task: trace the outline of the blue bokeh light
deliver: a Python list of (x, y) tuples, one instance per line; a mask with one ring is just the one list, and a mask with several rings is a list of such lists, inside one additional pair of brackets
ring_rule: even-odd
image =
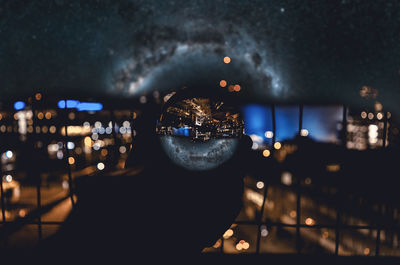
[(58, 102), (58, 106), (60, 109), (69, 108), (67, 109), (72, 109), (74, 108), (78, 110), (79, 111), (98, 111), (103, 109), (103, 105), (101, 103), (95, 102), (81, 102), (77, 100), (61, 100)]
[(65, 108), (75, 108), (81, 103), (77, 100), (60, 100), (58, 103), (58, 107), (62, 109)]
[(20, 110), (24, 109), (26, 105), (25, 102), (21, 101), (18, 101), (14, 103), (14, 109), (16, 110)]
[(187, 138), (190, 134), (190, 128), (186, 127), (182, 127), (178, 128), (173, 128), (173, 131), (174, 135), (185, 136), (187, 136)]
[(76, 107), (78, 111), (99, 111), (103, 109), (103, 105), (101, 103), (91, 102), (80, 102)]
[[(334, 142), (338, 140), (338, 132), (337, 125), (341, 120), (343, 111), (341, 106), (304, 106), (303, 113), (303, 129), (307, 129), (309, 133), (309, 137), (315, 140), (323, 142)], [(272, 131), (272, 114), (271, 107), (262, 105), (252, 104), (244, 106), (243, 110), (243, 114), (245, 126), (245, 133), (248, 135), (256, 135), (262, 138), (265, 144), (271, 143), (271, 139), (266, 138), (265, 133), (267, 131)], [(291, 106), (275, 106), (276, 130), (276, 141), (282, 141), (292, 139), (298, 134), (299, 127), (299, 106), (295, 105)]]
[(303, 128), (308, 129), (310, 137), (318, 141), (327, 142), (334, 142), (338, 140), (338, 124), (342, 122), (343, 116), (343, 107), (339, 106), (323, 106), (325, 107), (317, 106), (304, 106), (303, 114), (304, 118), (303, 123)]
[[(281, 141), (289, 139), (293, 139), (298, 133), (299, 119), (299, 106), (278, 106), (275, 108), (276, 116), (276, 141)], [(303, 119), (306, 118), (303, 114)]]
[(272, 119), (271, 108), (266, 106), (258, 105), (254, 104), (250, 104), (245, 106), (243, 110), (243, 114), (245, 129), (245, 133), (248, 135), (256, 135), (262, 137), (264, 141), (268, 141), (264, 134), (268, 131), (272, 130)]

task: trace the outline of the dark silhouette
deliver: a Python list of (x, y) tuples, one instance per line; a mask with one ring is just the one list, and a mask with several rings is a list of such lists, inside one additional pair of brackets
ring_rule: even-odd
[(137, 173), (113, 175), (105, 174), (83, 178), (76, 183), (77, 204), (57, 234), (43, 243), (35, 254), (42, 258), (49, 255), (64, 256), (74, 259), (82, 258), (97, 259), (108, 258), (135, 259), (142, 255), (149, 259), (162, 257), (181, 258), (199, 254), (203, 248), (213, 245), (230, 226), (241, 209), (242, 201), (244, 168), (251, 146), (251, 140), (246, 136), (242, 137), (236, 154), (227, 162), (216, 169), (205, 171), (190, 171), (173, 164), (162, 150), (155, 132), (155, 119), (159, 113), (155, 107), (151, 105), (135, 123), (136, 128), (140, 129), (125, 167)]

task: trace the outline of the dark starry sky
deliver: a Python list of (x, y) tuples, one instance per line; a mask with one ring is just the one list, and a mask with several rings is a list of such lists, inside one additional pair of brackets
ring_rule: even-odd
[[(163, 90), (192, 82), (209, 86), (222, 79), (242, 84), (245, 96), (266, 100), (304, 102), (337, 102), (361, 105), (367, 102), (359, 96), (359, 89), (366, 84), (379, 90), (378, 100), (391, 110), (400, 112), (398, 101), (400, 97), (399, 81), (400, 59), (400, 2), (393, 0), (382, 1), (368, 0), (341, 0), (291, 1), (287, 0), (253, 1), (182, 1), (127, 1), (23, 0), (1, 0), (0, 5), (0, 86), (2, 99), (25, 96), (39, 89), (55, 95), (68, 94), (135, 96), (147, 93), (154, 89)], [(225, 67), (221, 61), (226, 54), (232, 58), (232, 63)]]

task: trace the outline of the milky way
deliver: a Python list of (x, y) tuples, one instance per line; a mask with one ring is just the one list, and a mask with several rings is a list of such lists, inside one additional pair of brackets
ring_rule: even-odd
[[(195, 86), (199, 84), (211, 87), (218, 86), (220, 80), (225, 80), (230, 84), (240, 84), (246, 88), (246, 92), (255, 94), (280, 96), (283, 92), (283, 82), (276, 68), (278, 64), (268, 54), (267, 50), (262, 48), (259, 43), (242, 29), (228, 24), (221, 24), (216, 27), (208, 23), (204, 24), (199, 21), (191, 21), (178, 30), (171, 26), (176, 32), (170, 33), (173, 37), (167, 41), (160, 41), (152, 48), (136, 46), (135, 55), (120, 62), (116, 71), (110, 72), (111, 76), (109, 87), (113, 93), (123, 93), (129, 95), (141, 95), (155, 89), (163, 91), (184, 86)], [(230, 65), (225, 65), (223, 61), (224, 56), (228, 56), (232, 59)], [(157, 30), (166, 31), (165, 27), (155, 30), (152, 34), (158, 35)]]
[[(6, 0), (0, 2), (0, 67), (2, 98), (28, 95), (40, 89), (54, 95), (125, 96), (138, 96), (153, 89), (162, 90), (196, 81), (208, 79), (205, 85), (214, 85), (216, 80), (223, 77), (243, 84), (243, 92), (254, 99), (291, 102), (347, 103), (360, 106), (366, 103), (359, 95), (360, 88), (366, 84), (379, 90), (379, 100), (395, 111), (400, 109), (397, 103), (400, 95), (399, 82), (400, 3), (394, 0), (382, 1), (339, 0), (335, 1), (238, 1), (155, 1), (96, 1), (60, 0), (16, 1)], [(228, 68), (221, 64), (221, 58), (227, 55), (233, 58)]]
[(222, 139), (211, 139), (205, 142), (194, 142), (188, 138), (169, 136), (160, 136), (161, 145), (169, 158), (176, 164), (190, 170), (208, 170), (213, 169), (228, 161), (234, 154), (238, 147), (239, 139), (232, 138)]

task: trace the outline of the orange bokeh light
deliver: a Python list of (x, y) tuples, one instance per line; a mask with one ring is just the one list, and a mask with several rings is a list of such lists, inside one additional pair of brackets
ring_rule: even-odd
[(227, 83), (225, 80), (221, 80), (220, 83), (221, 88), (222, 87), (226, 87)]
[(231, 62), (231, 58), (227, 56), (226, 57), (225, 56), (223, 60), (225, 61), (223, 62), (227, 64)]

